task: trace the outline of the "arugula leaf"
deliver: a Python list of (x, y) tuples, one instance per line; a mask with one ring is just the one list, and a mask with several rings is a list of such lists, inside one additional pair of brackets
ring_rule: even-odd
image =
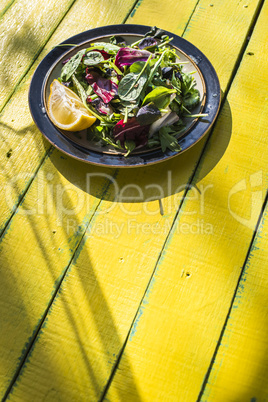
[(100, 125), (95, 125), (90, 126), (87, 132), (88, 139), (90, 140), (95, 137), (96, 138), (101, 141), (104, 145), (107, 144), (113, 146), (113, 147), (118, 149), (122, 149), (122, 148), (119, 141), (119, 143), (114, 142), (109, 136), (108, 133), (108, 127)]
[(126, 158), (130, 153), (131, 152), (136, 148), (136, 145), (134, 141), (132, 140), (125, 140), (124, 143), (125, 149), (126, 147), (127, 153), (123, 155), (125, 156)]
[(81, 61), (83, 56), (85, 53), (85, 49), (83, 49), (79, 51), (63, 66), (61, 73), (61, 79), (64, 81), (68, 81), (75, 72), (77, 69)]
[(194, 88), (192, 88), (191, 91), (186, 94), (183, 98), (183, 103), (186, 108), (191, 110), (192, 109), (200, 102), (200, 94), (198, 90)]
[(168, 129), (167, 131), (165, 126), (159, 130), (159, 136), (161, 144), (162, 152), (165, 152), (167, 148), (174, 152), (179, 152), (181, 149), (180, 145), (178, 143), (177, 139), (173, 136), (168, 133)]
[(182, 74), (183, 80), (181, 84), (182, 96), (182, 101), (184, 108), (191, 110), (192, 109), (200, 102), (200, 95), (199, 91), (195, 88), (196, 83), (193, 76), (191, 76), (188, 74)]

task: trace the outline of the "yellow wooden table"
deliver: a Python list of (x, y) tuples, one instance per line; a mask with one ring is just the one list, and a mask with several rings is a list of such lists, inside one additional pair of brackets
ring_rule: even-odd
[[(254, 0), (229, 1), (225, 0), (60, 0), (46, 0), (43, 4), (36, 0), (1, 0), (0, 27), (1, 194), (0, 283), (0, 399), (14, 401), (101, 401), (268, 402), (268, 288), (267, 187), (268, 143), (268, 37), (267, 33), (268, 1)], [(38, 64), (53, 47), (72, 35), (95, 27), (126, 22), (161, 27), (185, 38), (199, 48), (213, 64), (219, 77), (222, 91), (222, 106), (213, 131), (188, 151), (168, 161), (144, 168), (114, 170), (81, 163), (52, 148), (37, 129), (28, 110), (28, 93), (31, 77)], [(108, 179), (116, 176), (116, 184), (124, 197), (115, 200), (115, 190)], [(161, 208), (155, 194), (157, 184), (164, 192)], [(137, 195), (137, 188), (143, 192), (143, 202)], [(90, 188), (85, 182), (90, 174)]]

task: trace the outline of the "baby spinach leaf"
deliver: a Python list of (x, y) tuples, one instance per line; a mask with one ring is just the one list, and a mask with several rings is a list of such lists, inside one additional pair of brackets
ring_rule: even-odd
[(143, 75), (132, 73), (128, 73), (120, 82), (118, 88), (118, 94), (120, 99), (127, 101), (135, 101), (140, 95), (145, 84), (147, 79), (147, 75), (145, 74), (141, 74)]
[(144, 88), (148, 77), (147, 71), (147, 67), (149, 64), (151, 57), (149, 57), (145, 64), (143, 61), (143, 67), (140, 61), (133, 64), (137, 63), (133, 68), (135, 72), (131, 72), (123, 77), (119, 84), (118, 89), (118, 95), (121, 100), (128, 101), (135, 101), (138, 99)]
[(138, 62), (134, 62), (131, 66), (130, 64), (129, 71), (129, 72), (134, 73), (140, 73), (143, 69), (145, 65), (145, 62), (141, 61), (136, 61)]
[(87, 49), (87, 51), (95, 50), (95, 49), (99, 50), (103, 50), (108, 53), (111, 54), (115, 55), (120, 49), (120, 47), (116, 45), (111, 43), (99, 42), (95, 42), (92, 46)]
[(145, 98), (144, 97), (143, 105), (145, 105), (148, 103), (153, 102), (156, 107), (160, 109), (164, 109), (170, 103), (171, 99), (171, 94), (176, 93), (176, 89), (170, 89), (162, 86), (158, 86), (160, 87), (157, 87), (147, 94)]
[(79, 65), (81, 61), (83, 56), (85, 53), (85, 49), (83, 49), (79, 51), (63, 66), (61, 73), (61, 79), (64, 81), (68, 81), (75, 72)]
[(159, 38), (159, 39), (164, 35), (166, 34), (165, 31), (161, 29), (156, 27), (157, 26), (155, 26), (151, 27), (151, 30), (144, 35), (146, 37), (151, 36), (155, 38)]
[(96, 65), (105, 60), (104, 59), (103, 55), (100, 52), (96, 51), (89, 51), (85, 56), (83, 60), (83, 63), (88, 66), (91, 66)]

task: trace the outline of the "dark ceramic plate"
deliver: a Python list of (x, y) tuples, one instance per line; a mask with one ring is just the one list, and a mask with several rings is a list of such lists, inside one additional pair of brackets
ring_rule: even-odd
[[(32, 116), (37, 126), (43, 134), (54, 146), (70, 156), (82, 161), (98, 165), (116, 167), (132, 167), (148, 165), (166, 160), (178, 154), (168, 150), (164, 153), (159, 148), (151, 150), (145, 149), (135, 153), (125, 158), (123, 154), (106, 147), (101, 147), (97, 144), (88, 141), (83, 132), (75, 133), (62, 131), (55, 127), (48, 117), (46, 109), (50, 83), (59, 76), (62, 65), (62, 61), (76, 53), (81, 48), (85, 47), (95, 41), (109, 41), (110, 36), (119, 35), (129, 44), (139, 39), (151, 29), (147, 25), (115, 25), (102, 27), (83, 32), (64, 41), (60, 46), (53, 49), (39, 64), (32, 78), (29, 93), (29, 103)], [(178, 140), (181, 147), (181, 152), (185, 151), (202, 138), (210, 129), (218, 113), (220, 104), (220, 87), (218, 78), (213, 67), (207, 58), (193, 45), (184, 39), (167, 31), (167, 35), (173, 38), (171, 44), (175, 49), (182, 63), (186, 61), (182, 70), (189, 72), (196, 71), (194, 75), (201, 98), (201, 103), (193, 113), (207, 113), (207, 117), (196, 119), (187, 119), (186, 127)], [(70, 50), (69, 46), (62, 46), (64, 44), (72, 44), (79, 45)]]

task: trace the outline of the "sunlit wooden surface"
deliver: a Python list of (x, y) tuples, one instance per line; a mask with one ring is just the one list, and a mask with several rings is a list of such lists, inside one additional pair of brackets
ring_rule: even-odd
[[(268, 402), (268, 273), (267, 203), (268, 129), (268, 36), (267, 31), (268, 1), (146, 0), (81, 0), (47, 1), (42, 4), (36, 0), (0, 0), (0, 133), (1, 137), (0, 258), (0, 398), (4, 401), (104, 401), (253, 402)], [(121, 170), (92, 166), (75, 161), (51, 147), (34, 124), (28, 108), (28, 91), (32, 75), (41, 59), (57, 44), (75, 34), (99, 26), (124, 23), (155, 25), (184, 37), (198, 47), (211, 61), (219, 77), (222, 93), (222, 107), (213, 130), (190, 150), (166, 162), (144, 168)], [(157, 197), (158, 188), (163, 190), (162, 215)], [(136, 187), (142, 192), (142, 200), (137, 197)], [(117, 186), (117, 190), (108, 177), (113, 177)]]

